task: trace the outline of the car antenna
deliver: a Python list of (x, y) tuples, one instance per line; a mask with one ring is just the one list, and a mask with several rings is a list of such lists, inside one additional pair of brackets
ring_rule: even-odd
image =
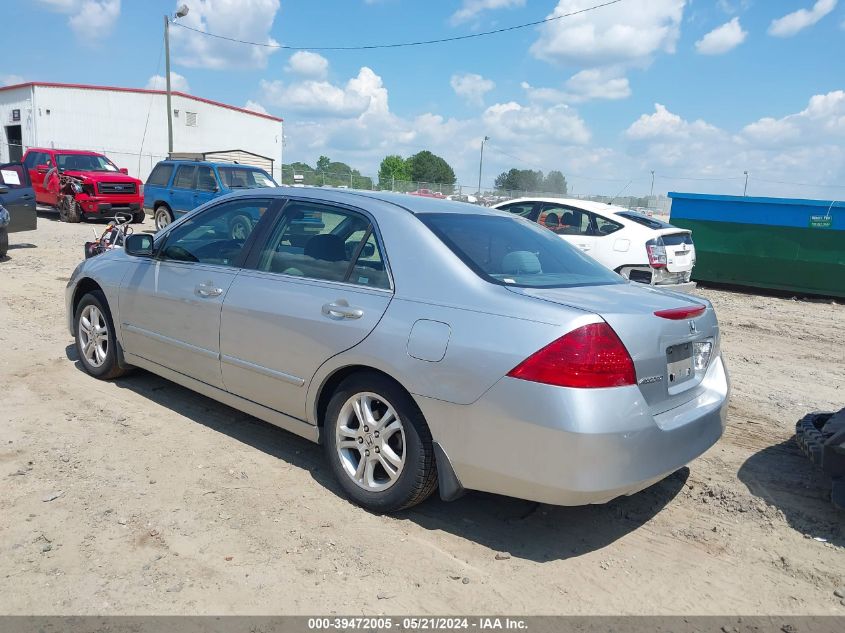
[(611, 206), (615, 200), (623, 193), (632, 182), (632, 180), (629, 180), (627, 184), (612, 198), (610, 202), (606, 203)]

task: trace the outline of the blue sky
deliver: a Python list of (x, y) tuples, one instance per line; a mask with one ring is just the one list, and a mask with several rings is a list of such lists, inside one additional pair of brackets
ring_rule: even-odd
[[(300, 52), (232, 44), (172, 27), (174, 85), (197, 95), (267, 111), (285, 118), (285, 161), (314, 162), (321, 153), (374, 174), (383, 155), (431, 149), (452, 163), (462, 184), (476, 184), (480, 139), (491, 136), (485, 155), (484, 183), (509, 167), (563, 170), (577, 193), (614, 193), (630, 181), (626, 193), (649, 193), (651, 169), (657, 173), (656, 192), (671, 190), (741, 193), (745, 169), (750, 172), (749, 194), (845, 199), (845, 3), (834, 0), (622, 0), (612, 6), (515, 32), (441, 45), (384, 50)], [(186, 0), (191, 12), (181, 21), (198, 29), (245, 40), (307, 47), (382, 43), (464, 35), (541, 19), (600, 4), (603, 0), (465, 0), (429, 2), (400, 0)], [(172, 13), (178, 3), (166, 0), (20, 0), (5, 6), (6, 51), (13, 51), (0, 66), (0, 83), (31, 80), (135, 86), (160, 85), (163, 13)]]

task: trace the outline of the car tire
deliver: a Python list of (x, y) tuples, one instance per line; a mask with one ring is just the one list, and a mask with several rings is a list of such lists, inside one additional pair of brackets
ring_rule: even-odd
[(82, 217), (81, 209), (75, 199), (72, 195), (64, 195), (58, 205), (60, 220), (70, 223), (78, 223), (81, 221)]
[(92, 376), (104, 380), (114, 379), (127, 373), (127, 368), (121, 366), (118, 361), (115, 330), (107, 301), (102, 292), (97, 290), (85, 294), (80, 301), (75, 312), (75, 342), (79, 359), (87, 373)]
[[(400, 385), (380, 374), (368, 372), (353, 375), (343, 381), (333, 394), (326, 410), (323, 427), (323, 445), (334, 474), (346, 495), (354, 502), (370, 511), (381, 513), (395, 512), (415, 505), (425, 500), (436, 489), (437, 481), (432, 437), (423, 415), (412, 398)], [(367, 412), (360, 417), (356, 410)]]
[(131, 223), (136, 224), (142, 224), (145, 220), (146, 214), (143, 209), (133, 214), (132, 221)]
[(154, 215), (155, 227), (157, 231), (161, 230), (175, 220), (170, 209), (165, 205), (158, 205), (154, 211)]
[(0, 229), (0, 259), (5, 258), (7, 254), (9, 245), (8, 232), (5, 227)]

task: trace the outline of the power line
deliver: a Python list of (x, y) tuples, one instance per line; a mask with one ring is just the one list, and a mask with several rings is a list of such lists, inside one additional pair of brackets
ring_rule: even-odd
[(616, 4), (624, 0), (609, 0), (607, 2), (564, 14), (526, 23), (483, 32), (445, 38), (395, 43), (346, 46), (296, 46), (248, 41), (212, 33), (195, 28), (176, 21), (171, 21), (172, 25), (210, 37), (237, 43), (268, 48), (291, 50), (330, 51), (339, 51), (362, 50), (385, 49), (429, 45), (459, 41), (499, 34), (540, 25), (581, 14)]
[(710, 178), (694, 177), (672, 176), (657, 173), (655, 177), (670, 180), (679, 180), (702, 181), (710, 181), (719, 182), (733, 180), (742, 180), (745, 176), (729, 177), (708, 177)]
[(781, 184), (786, 185), (807, 187), (820, 188), (837, 188), (845, 189), (845, 185), (828, 185), (807, 183), (791, 182), (787, 181), (771, 180), (750, 176), (749, 181), (757, 181), (774, 184)]

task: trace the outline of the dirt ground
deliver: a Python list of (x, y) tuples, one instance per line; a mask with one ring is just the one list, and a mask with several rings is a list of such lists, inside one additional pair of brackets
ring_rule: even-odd
[(845, 407), (845, 307), (829, 301), (794, 300), (739, 292), (702, 290), (718, 309), (733, 392), (726, 436), (704, 456), (645, 492), (601, 506), (562, 509), (476, 492), (448, 505), (435, 498), (398, 516), (374, 516), (341, 499), (319, 447), (143, 371), (113, 383), (95, 381), (80, 370), (65, 323), (64, 286), (95, 226), (62, 224), (42, 213), (37, 231), (12, 235), (9, 256), (0, 263), (0, 614), (404, 614), (845, 614), (834, 589), (845, 584), (845, 517), (826, 500), (828, 488), (791, 441), (795, 421), (808, 412)]

